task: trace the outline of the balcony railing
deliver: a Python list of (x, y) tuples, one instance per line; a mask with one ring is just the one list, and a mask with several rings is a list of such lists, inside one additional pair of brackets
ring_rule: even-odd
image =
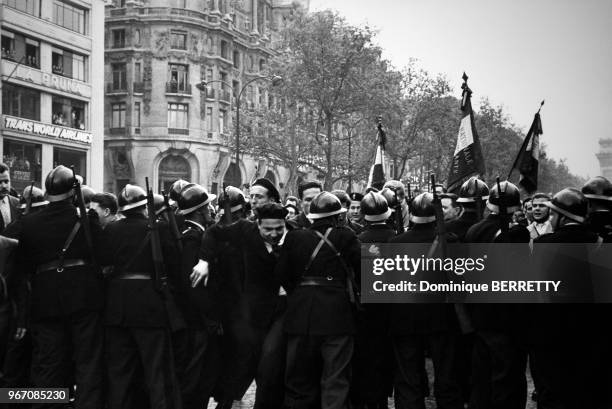
[(216, 97), (216, 90), (212, 89), (207, 89), (206, 92), (206, 98), (210, 100), (214, 100)]
[(107, 83), (107, 88), (106, 86), (107, 93), (127, 93), (127, 84), (125, 83), (118, 83), (110, 82), (112, 83)]
[(191, 95), (192, 93), (192, 89), (191, 84), (179, 84), (175, 82), (167, 82), (166, 85), (166, 93), (181, 94)]
[(189, 135), (189, 129), (177, 128), (168, 128), (168, 133), (170, 134)]
[(133, 92), (136, 93), (143, 93), (144, 91), (144, 82), (133, 82)]
[(228, 103), (229, 104), (231, 100), (231, 94), (229, 91), (225, 90), (221, 90), (219, 94), (219, 100), (222, 102)]

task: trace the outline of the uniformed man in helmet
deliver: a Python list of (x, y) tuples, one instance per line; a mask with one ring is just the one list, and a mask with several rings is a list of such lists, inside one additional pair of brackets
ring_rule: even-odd
[(338, 197), (342, 204), (347, 210), (347, 213), (340, 215), (340, 219), (345, 225), (353, 230), (357, 234), (361, 233), (363, 229), (363, 225), (355, 222), (349, 217), (349, 210), (351, 206), (351, 200), (349, 195), (345, 191), (337, 189), (339, 190), (333, 190), (331, 193)]
[(94, 248), (99, 246), (101, 230), (94, 212), (79, 216), (73, 203), (75, 180), (72, 170), (60, 165), (48, 174), (45, 181), (48, 204), (46, 208), (24, 218), (18, 249), (18, 258), (22, 273), (31, 276), (31, 303), (30, 316), (34, 349), (32, 378), (34, 386), (42, 388), (55, 387), (69, 387), (76, 381), (76, 408), (103, 408), (103, 346), (102, 313), (104, 288), (100, 271), (93, 263), (94, 259), (84, 232), (83, 224), (88, 223)]
[[(387, 224), (392, 227), (396, 234), (400, 234), (403, 230), (406, 225), (410, 226), (410, 219), (407, 223), (403, 218), (403, 211), (400, 213), (398, 213), (397, 209), (401, 208), (401, 204), (397, 195), (396, 192), (389, 188), (384, 188), (379, 192), (386, 200), (392, 215), (386, 220)], [(409, 214), (408, 210), (405, 214)]]
[[(359, 311), (357, 315), (357, 332), (355, 338), (355, 350), (353, 358), (353, 373), (351, 385), (351, 400), (354, 408), (387, 409), (387, 399), (393, 387), (393, 357), (390, 339), (388, 335), (389, 328), (388, 305), (384, 304), (363, 304), (363, 311)], [(393, 212), (388, 206), (386, 199), (380, 193), (370, 192), (363, 197), (359, 206), (365, 226), (362, 232), (357, 236), (362, 244), (371, 243), (370, 251), (374, 253), (379, 252), (379, 243), (387, 243), (396, 233), (386, 222)]]
[[(104, 231), (104, 240), (99, 250), (101, 264), (114, 267), (112, 274), (107, 277), (105, 322), (106, 328), (105, 346), (108, 375), (108, 406), (115, 408), (132, 408), (135, 403), (134, 389), (138, 384), (137, 373), (143, 373), (149, 400), (154, 407), (174, 409), (180, 407), (180, 392), (177, 384), (171, 350), (171, 316), (164, 298), (169, 296), (163, 293), (155, 279), (155, 270), (151, 245), (153, 238), (147, 217), (147, 198), (145, 190), (138, 186), (129, 184), (120, 193), (118, 199), (119, 209), (124, 218), (108, 225)], [(178, 273), (180, 258), (166, 223), (157, 223), (165, 273), (171, 274)]]
[[(415, 304), (394, 304), (390, 306), (390, 331), (395, 357), (396, 372), (394, 390), (395, 405), (399, 408), (406, 408), (424, 406), (425, 387), (423, 375), (425, 347), (429, 348), (434, 367), (435, 384), (434, 393), (438, 407), (455, 408), (462, 408), (463, 404), (459, 382), (455, 369), (457, 360), (456, 346), (459, 335), (459, 328), (452, 304), (443, 303)], [(433, 202), (434, 198), (432, 193), (421, 193), (413, 199), (410, 205), (410, 218), (412, 229), (390, 240), (390, 243), (433, 243), (437, 236), (435, 210)]]
[(353, 353), (355, 328), (352, 300), (354, 296), (353, 289), (356, 284), (353, 277), (360, 267), (360, 245), (355, 233), (347, 227), (341, 226), (339, 215), (346, 212), (339, 199), (329, 192), (321, 192), (309, 202), (308, 217), (313, 223), (309, 228), (294, 230), (287, 233), (276, 272), (288, 292), (288, 305), (284, 328), (287, 334), (287, 361), (285, 407), (319, 407), (323, 409), (347, 407), (349, 400), (350, 378), (350, 364)]
[[(474, 331), (474, 365), (472, 369), (473, 384), (469, 407), (479, 409), (496, 407), (523, 408), (526, 402), (526, 354), (521, 338), (525, 330), (525, 310), (520, 304), (469, 304), (468, 308)], [(520, 246), (509, 248), (508, 259), (529, 261), (529, 233), (525, 227), (520, 225), (510, 225), (512, 214), (521, 207), (519, 189), (513, 184), (505, 180), (492, 187), (486, 204), (489, 214), (483, 219), (469, 228), (463, 240), (467, 243), (525, 243), (524, 247)], [(492, 265), (496, 262), (506, 261), (489, 259), (487, 264)]]
[(467, 181), (463, 183), (459, 191), (457, 202), (462, 208), (462, 212), (458, 219), (447, 222), (446, 225), (447, 232), (455, 234), (459, 241), (463, 241), (467, 232), (470, 227), (482, 219), (483, 214), (485, 207), (486, 201), (489, 197), (489, 189), (485, 182), (475, 177), (471, 177)]
[(601, 176), (598, 176), (588, 181), (582, 188), (582, 192), (588, 200), (589, 205), (589, 209), (587, 217), (587, 225), (595, 232), (601, 236), (605, 242), (612, 242), (612, 183), (607, 179)]
[[(383, 189), (387, 188), (391, 190), (395, 195), (402, 212), (402, 216), (403, 226), (405, 230), (409, 228), (410, 224), (409, 217), (409, 204), (407, 201), (405, 187), (401, 181), (397, 180), (389, 180), (384, 184)], [(393, 210), (395, 207), (395, 205), (389, 205)], [(390, 200), (387, 198), (388, 202)]]
[(353, 192), (349, 194), (350, 200), (351, 200), (347, 216), (352, 222), (357, 223), (361, 225), (365, 225), (364, 224), (363, 216), (360, 210), (361, 202), (364, 197), (364, 195), (360, 193)]

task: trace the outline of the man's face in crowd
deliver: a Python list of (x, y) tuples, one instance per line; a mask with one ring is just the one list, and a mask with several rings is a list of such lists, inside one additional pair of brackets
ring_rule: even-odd
[(250, 201), (252, 209), (256, 209), (262, 206), (262, 205), (270, 202), (270, 198), (269, 198), (267, 189), (259, 185), (251, 186), (249, 193), (250, 193)]
[(525, 215), (530, 222), (533, 220), (533, 212), (532, 203), (533, 202), (529, 201), (524, 204), (523, 208)]
[(286, 219), (290, 219), (296, 216), (296, 215), (295, 211), (293, 207), (288, 207), (286, 208), (288, 212), (286, 218)]
[(298, 203), (297, 200), (289, 199), (288, 199), (285, 204), (288, 205), (288, 204), (292, 204), (297, 207), (298, 207)]
[(4, 171), (6, 172), (0, 173), (0, 198), (3, 198), (10, 193), (10, 176), (8, 171)]
[(321, 189), (317, 188), (319, 187), (316, 187), (307, 189), (303, 192), (302, 199), (302, 209), (305, 215), (309, 215), (309, 211), (310, 205), (315, 196), (321, 193)]
[(348, 214), (351, 221), (355, 222), (359, 221), (360, 217), (361, 217), (360, 210), (360, 202), (358, 201), (351, 201), (348, 211)]
[(458, 207), (454, 207), (452, 201), (452, 199), (448, 198), (442, 198), (441, 201), (444, 218), (445, 221), (450, 221), (454, 220), (458, 218), (460, 212), (460, 208)]
[(285, 219), (263, 219), (258, 222), (259, 231), (262, 238), (267, 242), (271, 244), (277, 244), (283, 236), (285, 232)]
[(101, 207), (99, 203), (95, 202), (91, 202), (89, 205), (91, 209), (93, 209), (98, 215), (100, 222), (100, 224), (104, 227), (113, 219), (112, 215), (109, 210), (110, 209)]
[(539, 198), (532, 200), (533, 217), (536, 222), (545, 222), (549, 216), (549, 209), (544, 203), (548, 200), (545, 198)]

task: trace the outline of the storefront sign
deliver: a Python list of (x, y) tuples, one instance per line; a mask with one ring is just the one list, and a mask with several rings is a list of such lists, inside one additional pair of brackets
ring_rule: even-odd
[[(40, 70), (31, 68), (24, 65), (18, 65), (12, 77), (35, 84), (44, 86), (72, 94), (87, 97), (91, 97), (91, 87), (84, 83), (65, 77), (45, 72), (41, 72)], [(15, 66), (15, 63), (5, 60), (3, 60), (3, 74), (6, 76), (10, 75)]]
[(4, 129), (16, 130), (34, 135), (60, 139), (73, 141), (87, 144), (91, 144), (92, 140), (92, 135), (91, 133), (55, 125), (46, 124), (34, 121), (8, 116), (4, 115)]

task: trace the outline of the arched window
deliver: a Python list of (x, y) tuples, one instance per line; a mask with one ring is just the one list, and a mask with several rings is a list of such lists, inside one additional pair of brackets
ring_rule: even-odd
[(163, 190), (168, 191), (170, 187), (176, 180), (181, 179), (191, 181), (191, 168), (188, 162), (184, 157), (177, 155), (171, 155), (166, 157), (160, 162), (158, 175), (159, 173), (159, 191)]
[(235, 163), (231, 163), (228, 168), (226, 172), (222, 183), (226, 186), (230, 185), (239, 188), (242, 186), (242, 181), (241, 174), (239, 166)]

